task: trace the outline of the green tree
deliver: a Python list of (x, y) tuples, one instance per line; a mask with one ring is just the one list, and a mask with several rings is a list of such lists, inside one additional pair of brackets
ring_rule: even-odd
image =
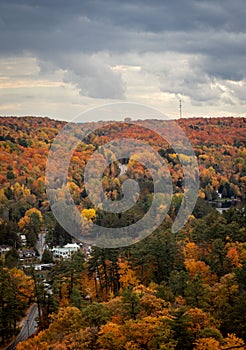
[[(48, 275), (48, 277), (52, 286), (54, 294), (58, 301), (65, 297), (66, 298), (70, 299), (73, 293), (74, 289), (80, 290), (81, 295), (85, 296), (85, 286), (83, 290), (81, 284), (79, 286), (79, 282), (82, 278), (82, 274), (85, 270), (84, 261), (84, 254), (79, 251), (74, 253), (73, 253), (70, 259), (66, 260), (57, 261), (55, 265), (52, 269)], [(66, 295), (64, 295), (62, 288), (64, 286), (66, 291)]]
[(190, 321), (190, 316), (186, 313), (187, 309), (188, 308), (184, 307), (177, 310), (172, 311), (171, 314), (172, 318), (171, 319), (166, 321), (174, 332), (174, 336), (173, 337), (177, 342), (177, 344), (175, 348), (177, 350), (188, 350), (192, 349), (192, 345), (194, 341), (194, 336), (188, 326), (188, 325)]
[(47, 249), (45, 249), (43, 254), (42, 257), (42, 263), (46, 264), (47, 263), (52, 263), (53, 261), (53, 255), (51, 251)]
[(184, 292), (186, 300), (187, 300), (187, 304), (193, 307), (204, 309), (207, 307), (208, 294), (208, 290), (207, 289), (203, 283), (200, 273), (197, 274), (197, 275), (191, 278), (187, 281), (187, 284)]
[(136, 320), (136, 317), (138, 313), (140, 310), (140, 299), (139, 295), (135, 292), (134, 293), (133, 288), (128, 288), (124, 290), (122, 294), (122, 302), (124, 306), (124, 310), (125, 310), (127, 315), (134, 320)]
[(209, 263), (211, 267), (211, 270), (217, 274), (220, 277), (224, 275), (226, 271), (225, 269), (225, 265), (226, 253), (225, 244), (222, 239), (215, 239), (212, 243), (212, 248), (210, 256)]
[(13, 171), (8, 171), (7, 174), (7, 179), (9, 180), (13, 180), (15, 177), (15, 173), (14, 175)]
[(109, 310), (101, 303), (97, 303), (95, 302), (85, 307), (87, 308), (82, 309), (83, 323), (84, 321), (85, 326), (94, 327), (99, 327), (107, 322), (110, 318)]
[(170, 275), (169, 280), (169, 284), (172, 291), (175, 296), (182, 295), (180, 296), (184, 296), (184, 294), (187, 282), (189, 277), (187, 272), (182, 270), (181, 271), (173, 270)]
[(18, 304), (16, 296), (16, 287), (9, 273), (8, 269), (4, 268), (0, 265), (0, 332), (3, 345), (5, 340), (9, 338), (15, 334), (17, 322), (19, 318)]
[(13, 247), (10, 251), (6, 253), (5, 258), (5, 263), (4, 261), (5, 266), (11, 269), (12, 268), (17, 266), (18, 264), (19, 258), (18, 253), (15, 247)]
[(138, 243), (132, 248), (131, 253), (131, 258), (133, 267), (139, 266), (139, 256), (140, 258), (141, 268), (145, 270), (142, 271), (143, 279), (145, 273), (149, 274), (148, 270), (151, 269), (153, 281), (159, 284), (163, 281), (167, 281), (170, 275), (173, 270), (180, 270), (184, 268), (184, 259), (183, 254), (175, 238), (174, 234), (171, 233), (166, 223), (164, 223), (153, 234), (142, 241)]
[(110, 293), (117, 295), (119, 291), (120, 287), (120, 280), (118, 259), (120, 250), (116, 249), (101, 249), (93, 246), (91, 257), (88, 262), (88, 274), (90, 278), (94, 277), (97, 295), (97, 296), (107, 300)]

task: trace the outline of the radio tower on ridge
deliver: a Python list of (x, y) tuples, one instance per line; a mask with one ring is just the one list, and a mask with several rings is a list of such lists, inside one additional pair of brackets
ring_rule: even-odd
[(182, 101), (180, 98), (179, 103), (179, 113), (180, 111), (179, 116), (181, 120), (182, 117)]

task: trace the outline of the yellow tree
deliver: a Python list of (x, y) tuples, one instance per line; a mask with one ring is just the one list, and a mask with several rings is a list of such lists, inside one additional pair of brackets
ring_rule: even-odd
[(231, 273), (226, 275), (221, 278), (219, 283), (214, 284), (210, 289), (209, 297), (215, 311), (219, 312), (219, 313), (222, 318), (220, 319), (223, 319), (223, 315), (228, 312), (227, 308), (230, 302), (231, 302), (235, 299), (238, 292), (238, 284), (237, 279), (234, 273)]
[(160, 298), (155, 297), (157, 296), (147, 293), (142, 296), (142, 297), (140, 301), (141, 310), (139, 314), (141, 317), (144, 316), (155, 316), (162, 315), (166, 314), (167, 316), (169, 309), (169, 303)]
[(224, 338), (224, 343), (222, 347), (220, 348), (223, 350), (232, 349), (234, 348), (238, 350), (245, 350), (246, 346), (244, 342), (241, 338), (236, 337), (236, 335), (234, 334), (228, 334), (226, 338)]
[(81, 328), (82, 320), (82, 316), (80, 311), (77, 307), (68, 307), (59, 309), (59, 310), (58, 314), (52, 315), (51, 314), (51, 318), (54, 320), (53, 321), (50, 325), (47, 332), (48, 332), (49, 337), (56, 337), (57, 334), (61, 334), (65, 335), (79, 330)]
[(219, 326), (219, 322), (213, 318), (210, 314), (205, 312), (198, 308), (191, 308), (184, 314), (189, 317), (188, 318), (189, 320), (187, 325), (187, 329), (192, 332), (195, 337), (201, 330), (206, 329), (211, 329), (216, 330)]
[(195, 277), (196, 276), (199, 274), (201, 277), (204, 283), (209, 284), (207, 285), (212, 285), (216, 282), (217, 278), (215, 274), (214, 276), (211, 272), (210, 268), (205, 262), (201, 261), (197, 261), (193, 259), (185, 259), (185, 266), (191, 277)]
[(125, 334), (127, 335), (128, 341), (132, 341), (139, 345), (140, 345), (141, 348), (149, 348), (148, 344), (152, 339), (155, 333), (155, 330), (157, 326), (160, 321), (156, 318), (152, 317), (148, 317), (138, 320), (130, 320), (126, 322), (124, 326)]
[(126, 340), (125, 336), (120, 326), (114, 323), (110, 322), (109, 321), (106, 325), (102, 326), (100, 331), (98, 335), (99, 335), (97, 343), (99, 347), (99, 349), (110, 350), (114, 349), (115, 350), (123, 350), (124, 348), (124, 344)]
[(16, 286), (18, 291), (17, 298), (17, 299), (20, 304), (22, 309), (26, 307), (30, 303), (34, 296), (34, 282), (32, 278), (26, 275), (23, 271), (16, 268), (14, 268), (9, 271), (10, 275)]
[(18, 225), (21, 230), (27, 235), (27, 241), (30, 247), (31, 246), (35, 246), (36, 242), (37, 242), (38, 234), (40, 231), (42, 227), (43, 223), (43, 219), (41, 211), (35, 208), (28, 209), (25, 213), (24, 217), (19, 220)]
[(131, 268), (129, 265), (130, 264), (126, 261), (119, 260), (118, 262), (119, 270), (118, 272), (120, 277), (119, 279), (121, 286), (122, 289), (126, 288), (131, 287), (137, 286), (139, 283), (139, 281), (135, 273)]
[(18, 344), (16, 348), (16, 350), (49, 350), (50, 348), (50, 343), (47, 341), (43, 340), (43, 335), (46, 333), (43, 331), (33, 338), (30, 338), (27, 340)]
[(194, 242), (187, 242), (185, 246), (184, 253), (186, 259), (191, 260), (189, 259), (199, 260), (201, 255), (197, 246)]
[(221, 350), (220, 343), (218, 341), (211, 337), (207, 338), (201, 338), (197, 340), (194, 344), (195, 345), (194, 350)]
[(25, 213), (24, 217), (19, 220), (18, 224), (19, 228), (24, 230), (26, 228), (30, 225), (34, 225), (37, 223), (41, 224), (43, 223), (43, 219), (41, 211), (35, 208), (28, 209)]
[(79, 332), (82, 326), (82, 316), (80, 310), (75, 307), (67, 307), (65, 308), (60, 308), (57, 315), (51, 315), (52, 320), (53, 320), (48, 329), (40, 332), (33, 338), (29, 339), (25, 342), (21, 343), (17, 346), (17, 350), (31, 350), (35, 349), (40, 350), (57, 349), (70, 349), (69, 347), (65, 347), (65, 341), (69, 339), (74, 335)]
[(81, 191), (79, 187), (72, 181), (69, 181), (67, 185), (71, 194), (73, 199), (74, 199), (75, 203), (75, 204), (79, 204), (80, 202), (80, 193)]
[(201, 338), (196, 340), (194, 344), (195, 345), (194, 350), (230, 350), (234, 349), (241, 350), (245, 350), (245, 344), (243, 340), (237, 337), (233, 334), (228, 334), (228, 336), (227, 337), (223, 339), (223, 344), (220, 344), (219, 341), (218, 341), (211, 337), (207, 338)]
[(89, 209), (83, 209), (81, 213), (82, 217), (82, 219), (83, 219), (88, 222), (92, 222), (94, 221), (96, 217), (96, 213), (95, 209), (91, 208)]
[(173, 338), (173, 332), (167, 324), (168, 323), (163, 322), (165, 318), (148, 316), (141, 319), (135, 320), (128, 320), (122, 327), (122, 328), (127, 339), (127, 349), (138, 349), (137, 345), (141, 349), (145, 349), (154, 350), (158, 349), (169, 350), (174, 350), (177, 344), (177, 343)]

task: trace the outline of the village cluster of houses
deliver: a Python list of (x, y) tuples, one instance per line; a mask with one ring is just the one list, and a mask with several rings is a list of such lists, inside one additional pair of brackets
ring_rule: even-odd
[[(32, 249), (19, 249), (18, 251), (18, 255), (20, 260), (34, 258), (38, 257), (37, 256), (36, 251)], [(12, 249), (12, 247), (7, 245), (1, 245), (0, 248), (0, 256), (3, 258), (7, 252), (11, 251)]]
[[(89, 245), (85, 245), (81, 242), (77, 242), (69, 243), (61, 247), (54, 247), (50, 249), (44, 242), (42, 245), (44, 249), (49, 249), (52, 253), (54, 259), (67, 259), (71, 257), (74, 252), (82, 251), (84, 254), (86, 260), (90, 258), (91, 254), (92, 247)], [(35, 260), (39, 255), (38, 251), (27, 246), (27, 240), (26, 235), (22, 233), (18, 233), (19, 241), (19, 245), (21, 245), (17, 252), (19, 257), (19, 261)], [(11, 251), (13, 247), (10, 245), (0, 245), (0, 258), (4, 259), (7, 252)], [(42, 233), (47, 233), (47, 230), (43, 230)]]
[[(88, 246), (85, 250), (82, 243), (81, 244), (73, 243), (69, 243), (62, 247), (55, 247), (51, 249), (52, 254), (55, 259), (60, 259), (58, 258), (66, 259), (70, 258), (73, 253), (80, 251), (82, 248), (86, 258), (90, 257), (91, 250), (91, 246)], [(32, 259), (37, 257), (37, 253), (34, 249), (30, 249), (26, 248), (26, 244), (22, 244), (22, 248), (18, 250), (19, 259), (22, 260), (28, 259)], [(13, 248), (10, 246), (4, 245), (0, 245), (0, 254), (1, 256), (11, 250)]]

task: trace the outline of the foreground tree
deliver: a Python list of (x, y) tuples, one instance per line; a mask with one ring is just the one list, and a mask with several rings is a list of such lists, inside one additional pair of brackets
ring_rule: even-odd
[(39, 234), (43, 224), (43, 217), (41, 211), (35, 208), (28, 209), (25, 213), (24, 217), (19, 220), (18, 225), (21, 230), (26, 234), (27, 240), (28, 245), (34, 247), (36, 243), (38, 238), (38, 234)]

